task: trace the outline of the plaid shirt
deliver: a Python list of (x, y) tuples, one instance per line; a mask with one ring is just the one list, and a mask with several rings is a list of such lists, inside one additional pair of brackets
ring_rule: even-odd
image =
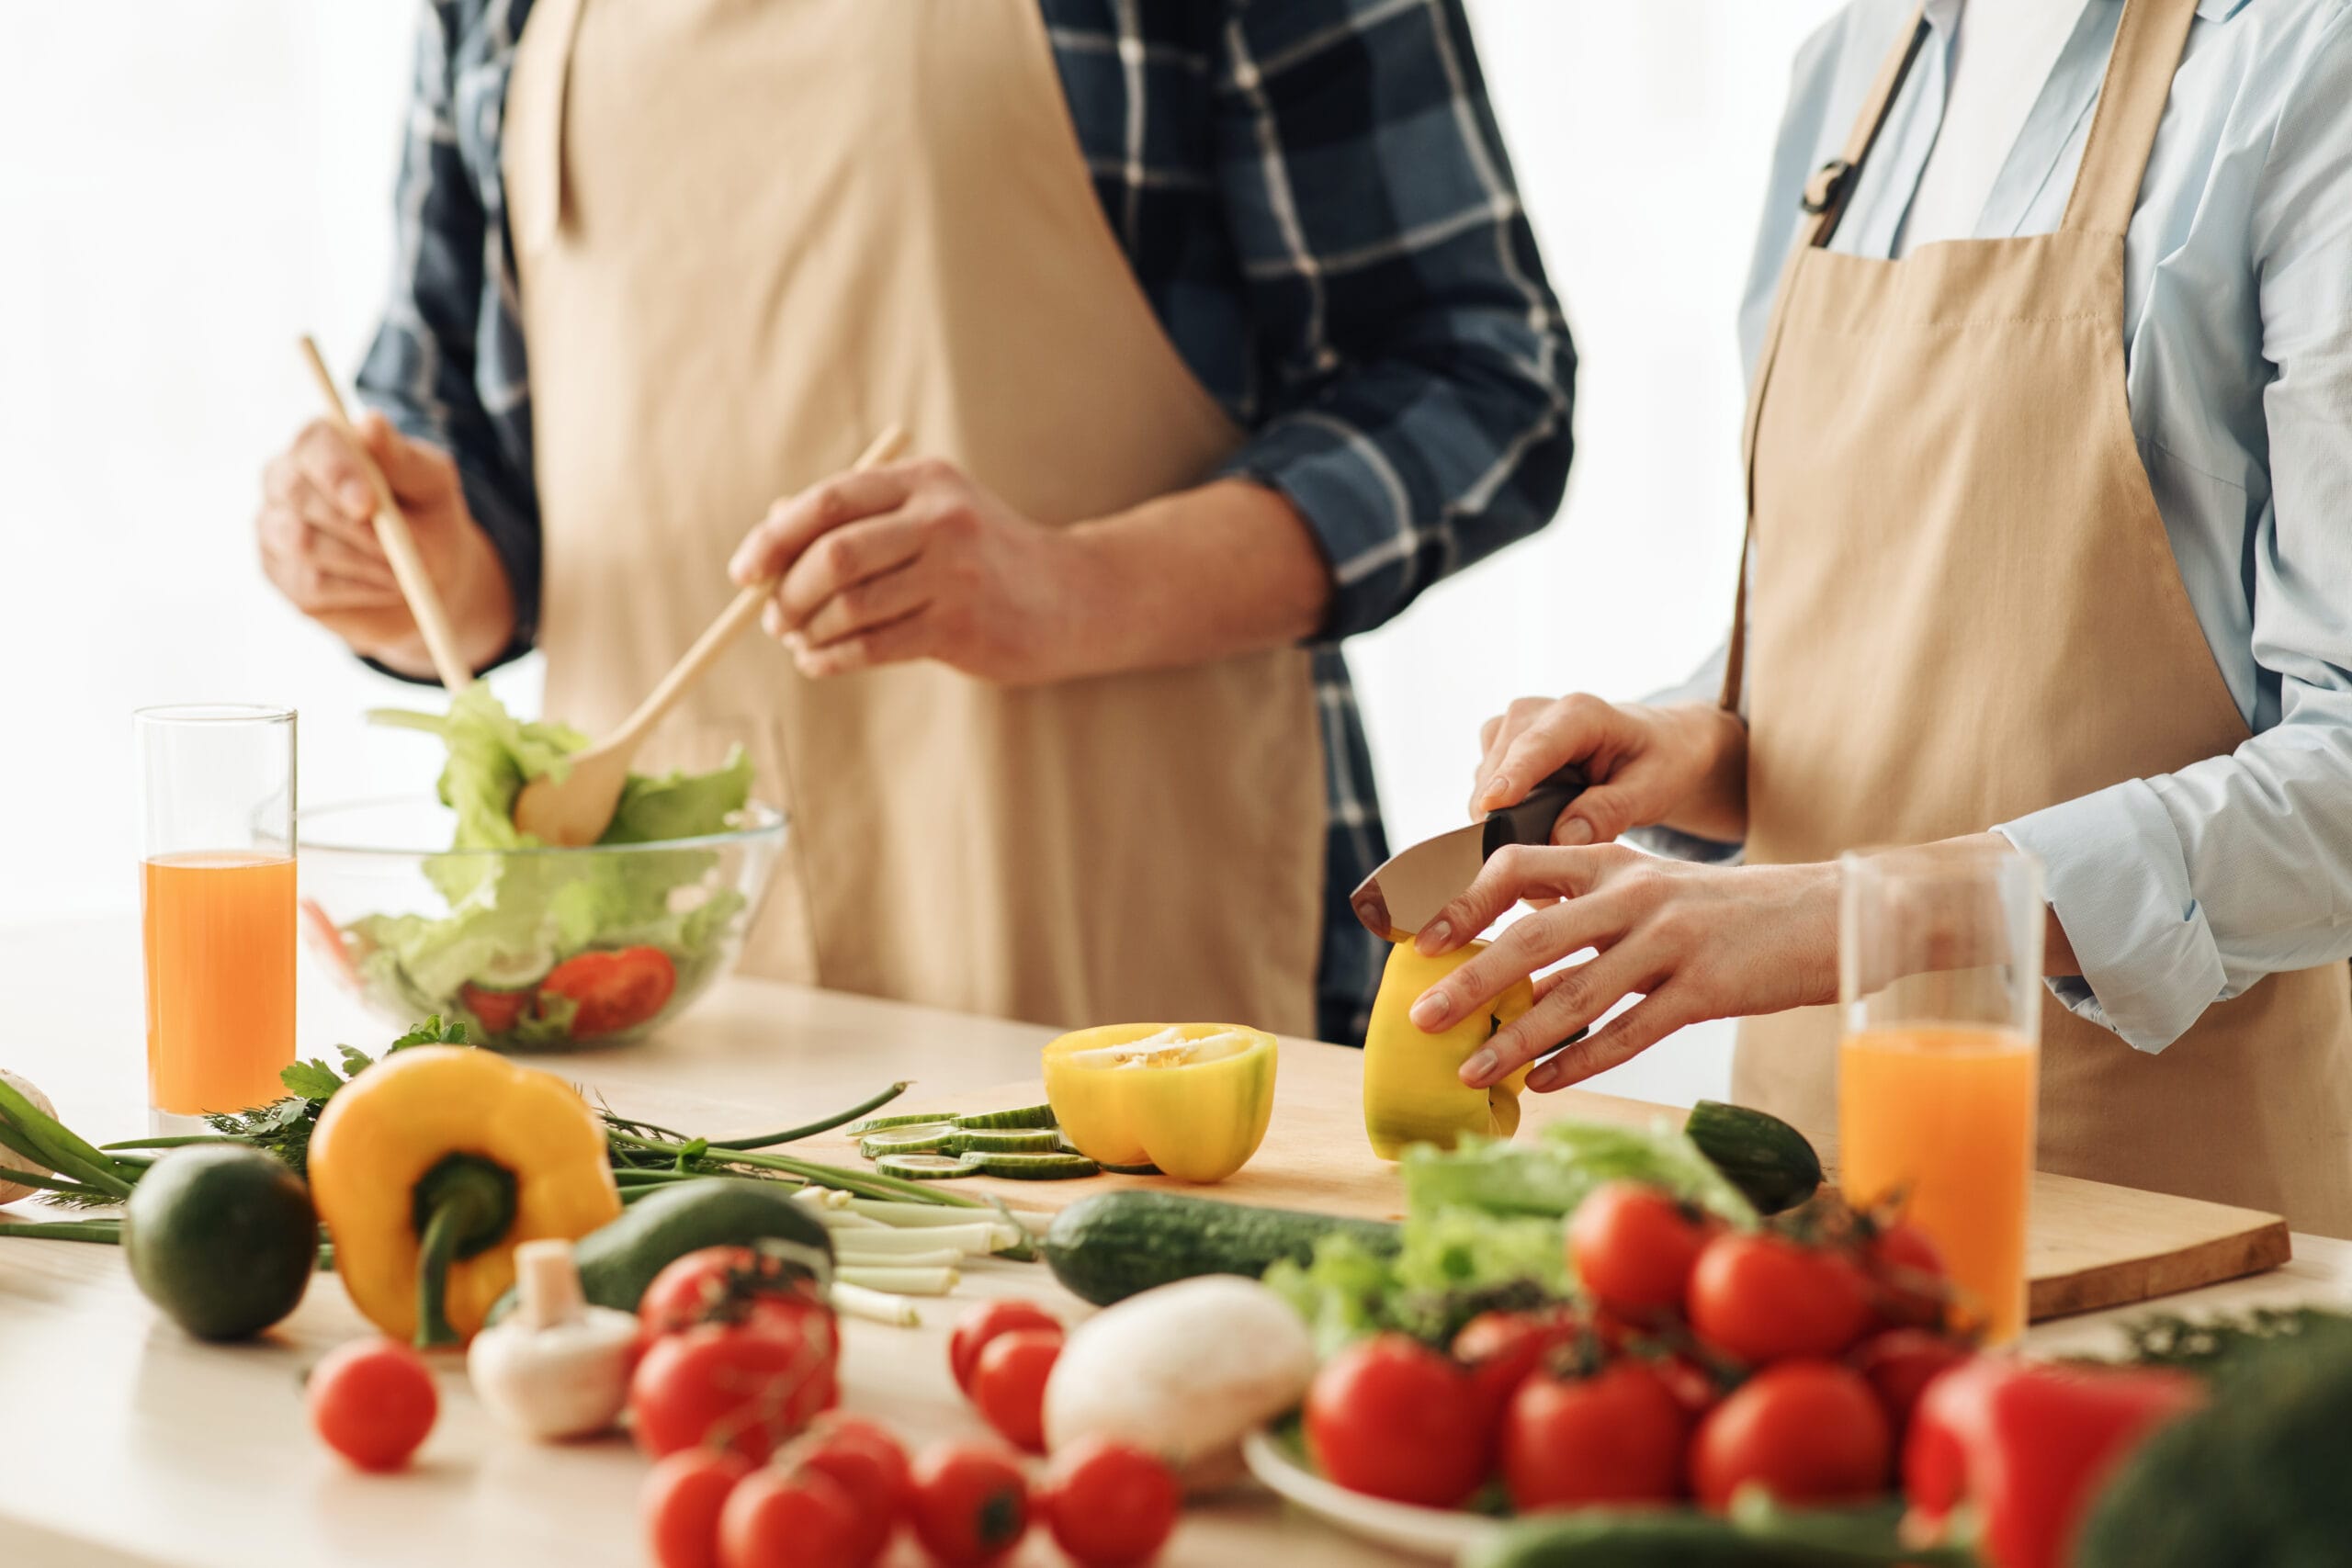
[[(1458, 0), (1041, 0), (1069, 107), (1105, 212), (1161, 322), (1195, 375), (1252, 435), (1229, 468), (1280, 490), (1301, 511), (1332, 564), (1336, 596), (1314, 654), (1329, 776), (1330, 826), (1318, 1025), (1328, 1040), (1360, 1041), (1383, 956), (1346, 908), (1346, 893), (1386, 854), (1366, 740), (1338, 641), (1395, 617), (1429, 584), (1542, 527), (1558, 504), (1569, 459), (1573, 351), (1520, 201)], [(507, 72), (532, 0), (428, 0), (397, 195), (398, 247), (390, 307), (358, 380), (365, 396), (405, 432), (453, 452), (473, 512), (500, 551), (517, 593), (518, 655), (537, 626), (540, 558), (526, 373), (499, 167)]]

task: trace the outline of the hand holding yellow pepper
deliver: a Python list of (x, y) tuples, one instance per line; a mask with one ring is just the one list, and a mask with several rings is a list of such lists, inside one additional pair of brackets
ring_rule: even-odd
[(1529, 1070), (1525, 1067), (1487, 1089), (1465, 1087), (1457, 1076), (1462, 1064), (1498, 1031), (1534, 1006), (1532, 982), (1523, 978), (1491, 1004), (1437, 1033), (1424, 1033), (1408, 1016), (1415, 999), (1486, 948), (1486, 942), (1472, 942), (1452, 953), (1430, 957), (1419, 954), (1409, 939), (1393, 947), (1375, 998), (1363, 1055), (1365, 1125), (1374, 1151), (1382, 1159), (1397, 1159), (1409, 1144), (1427, 1142), (1450, 1149), (1464, 1133), (1508, 1138), (1520, 1122), (1519, 1096)]
[(576, 1091), (554, 1076), (520, 1066), (486, 1049), (437, 1045), (405, 1048), (369, 1066), (335, 1094), (320, 1118), (309, 1148), (312, 1194), (335, 1247), (337, 1272), (361, 1313), (388, 1335), (425, 1347), (463, 1343), (481, 1328), (492, 1305), (514, 1282), (514, 1249), (524, 1241), (552, 1237), (575, 1240), (619, 1215), (620, 1206), (603, 1124)]

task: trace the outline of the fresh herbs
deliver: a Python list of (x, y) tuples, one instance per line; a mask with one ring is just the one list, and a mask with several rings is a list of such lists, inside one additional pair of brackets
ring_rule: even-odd
[(2208, 1377), (2226, 1372), (2278, 1341), (2295, 1340), (2315, 1351), (2341, 1347), (2352, 1351), (2352, 1314), (2309, 1306), (2288, 1308), (2257, 1307), (2241, 1314), (2193, 1320), (2171, 1314), (2154, 1314), (2124, 1325), (2128, 1347), (2122, 1359), (2137, 1365), (2173, 1367)]
[[(334, 1094), (355, 1077), (379, 1059), (347, 1044), (337, 1045), (340, 1067), (318, 1058), (299, 1061), (282, 1070), (279, 1077), (291, 1098), (235, 1112), (207, 1115), (206, 1120), (220, 1134), (275, 1154), (299, 1174), (306, 1174), (309, 1143), (319, 1118)], [(466, 1027), (434, 1015), (398, 1038), (386, 1048), (383, 1055), (423, 1044), (469, 1044)]]

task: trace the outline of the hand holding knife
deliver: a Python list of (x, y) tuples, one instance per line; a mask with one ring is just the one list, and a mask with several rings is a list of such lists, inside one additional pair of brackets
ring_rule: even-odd
[(1480, 821), (1426, 840), (1396, 854), (1375, 870), (1351, 896), (1351, 905), (1361, 923), (1383, 940), (1406, 941), (1471, 885), (1487, 860), (1508, 844), (1548, 844), (1558, 817), (1589, 784), (1582, 768), (1570, 764), (1538, 784), (1520, 803), (1493, 811)]

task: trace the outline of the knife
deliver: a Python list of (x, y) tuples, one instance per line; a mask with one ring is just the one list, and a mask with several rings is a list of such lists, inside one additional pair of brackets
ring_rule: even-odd
[(1571, 763), (1538, 784), (1521, 803), (1498, 809), (1476, 822), (1424, 840), (1398, 852), (1375, 870), (1351, 896), (1351, 906), (1364, 927), (1385, 941), (1409, 938), (1474, 881), (1487, 858), (1508, 844), (1547, 844), (1557, 818), (1589, 784), (1582, 769)]

